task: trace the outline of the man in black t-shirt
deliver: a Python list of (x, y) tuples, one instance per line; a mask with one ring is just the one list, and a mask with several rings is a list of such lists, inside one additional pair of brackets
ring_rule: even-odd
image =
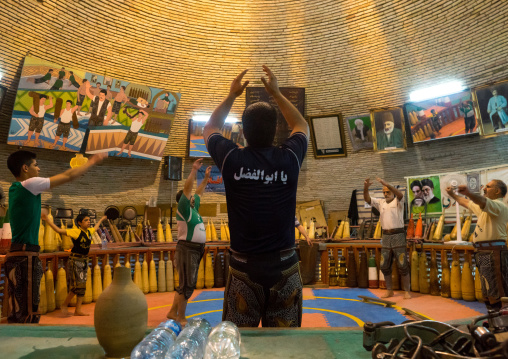
[(277, 113), (274, 107), (265, 102), (257, 102), (247, 107), (242, 116), (243, 130), (248, 146), (241, 149), (233, 142), (223, 137), (220, 131), (236, 98), (242, 94), (249, 81), (241, 82), (247, 70), (243, 71), (231, 84), (229, 95), (215, 110), (204, 128), (204, 136), (208, 151), (221, 171), (225, 187), (231, 237), (231, 258), (229, 276), (225, 293), (223, 320), (229, 320), (240, 326), (257, 327), (261, 319), (264, 327), (286, 326), (301, 327), (302, 307), (302, 284), (299, 272), (299, 263), (294, 247), (294, 215), (296, 207), (296, 195), (299, 172), (308, 147), (308, 125), (300, 113), (280, 92), (277, 80), (268, 67), (262, 66), (269, 79), (261, 78), (268, 93), (273, 97), (292, 131), (291, 136), (279, 147), (272, 146), (277, 124)]

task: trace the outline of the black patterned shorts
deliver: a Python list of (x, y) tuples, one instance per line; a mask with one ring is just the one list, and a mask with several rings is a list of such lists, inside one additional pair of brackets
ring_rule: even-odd
[(231, 258), (231, 263), (225, 289), (222, 320), (230, 321), (241, 327), (257, 327), (261, 319), (262, 327), (300, 327), (302, 319), (302, 302), (303, 296), (300, 269), (297, 255), (293, 250), (293, 254), (284, 257), (276, 253), (266, 254), (264, 259), (258, 258), (244, 262), (235, 258), (235, 253)]
[(129, 130), (123, 142), (125, 144), (127, 144), (134, 145), (137, 138), (138, 134), (137, 132), (132, 132)]
[(59, 123), (56, 132), (56, 136), (59, 136), (68, 137), (70, 132), (71, 124), (72, 123)]
[(30, 120), (29, 127), (29, 131), (39, 133), (42, 131), (44, 123), (44, 117), (34, 117), (32, 116)]

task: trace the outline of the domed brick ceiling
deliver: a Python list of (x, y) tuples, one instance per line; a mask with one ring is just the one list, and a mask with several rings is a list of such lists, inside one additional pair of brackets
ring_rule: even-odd
[[(247, 76), (253, 86), (260, 86), (261, 64), (268, 64), (278, 77), (281, 86), (306, 87), (306, 116), (341, 112), (345, 116), (366, 113), (372, 108), (401, 105), (407, 101), (409, 91), (451, 78), (461, 79), (471, 87), (508, 77), (508, 41), (508, 2), (484, 0), (471, 1), (315, 0), (302, 1), (164, 0), (66, 1), (4, 0), (0, 5), (1, 48), (0, 62), (1, 84), (10, 87), (1, 113), (0, 132), (0, 160), (4, 160), (14, 147), (5, 145), (11, 111), (23, 59), (27, 53), (60, 64), (156, 87), (170, 88), (183, 93), (166, 153), (177, 156), (186, 156), (188, 119), (196, 112), (210, 113), (226, 94), (231, 80), (244, 68), (251, 69)], [(381, 176), (392, 182), (402, 183), (405, 175), (438, 173), (465, 168), (476, 168), (500, 164), (508, 146), (506, 136), (486, 139), (464, 138), (412, 146), (404, 153), (382, 154), (367, 152), (353, 153), (347, 138), (348, 158), (314, 159), (311, 145), (300, 179), (298, 200), (324, 199), (328, 209), (347, 209), (352, 189), (361, 187), (364, 177)], [(160, 164), (110, 159), (94, 177), (94, 187), (62, 189), (58, 198), (48, 197), (48, 201), (61, 201), (80, 207), (84, 202), (93, 208), (102, 206), (104, 201), (145, 202), (149, 196), (157, 196), (161, 202), (169, 202), (170, 185), (160, 177)], [(63, 169), (61, 163), (68, 163), (72, 155), (36, 150), (47, 175)], [(231, 113), (239, 118), (245, 104), (243, 96), (235, 105)], [(12, 178), (5, 170), (0, 178), (5, 190)], [(125, 178), (127, 170), (129, 179), (108, 188), (111, 178)], [(223, 196), (207, 194), (209, 201), (225, 201)], [(184, 177), (188, 172), (192, 160), (185, 160)], [(98, 190), (98, 196), (75, 199)]]

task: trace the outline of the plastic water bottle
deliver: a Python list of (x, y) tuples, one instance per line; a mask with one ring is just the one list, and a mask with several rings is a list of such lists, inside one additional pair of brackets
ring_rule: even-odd
[(240, 333), (236, 325), (229, 321), (223, 321), (213, 328), (213, 329), (209, 335), (205, 351), (204, 359), (236, 359), (240, 358), (240, 350), (241, 338)]
[(167, 352), (166, 359), (201, 359), (203, 358), (207, 337), (211, 327), (207, 320), (198, 318), (189, 320), (187, 324), (174, 343)]
[(136, 359), (164, 359), (169, 348), (172, 346), (181, 330), (181, 327), (179, 323), (172, 320), (167, 321), (162, 323), (148, 335), (135, 347), (131, 353), (131, 358)]
[(190, 326), (198, 327), (203, 330), (203, 331), (207, 337), (210, 333), (212, 329), (212, 328), (208, 320), (201, 318), (191, 318), (193, 319), (189, 319), (186, 325), (186, 327), (192, 327)]
[(102, 241), (101, 248), (103, 249), (107, 249), (107, 242), (108, 244), (107, 238), (104, 232), (102, 232), (101, 235), (101, 243)]

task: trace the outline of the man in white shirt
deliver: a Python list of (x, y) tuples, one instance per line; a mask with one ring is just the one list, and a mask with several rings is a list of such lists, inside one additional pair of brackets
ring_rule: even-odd
[(120, 151), (115, 155), (121, 155), (127, 146), (129, 146), (128, 151), (128, 157), (131, 157), (131, 152), (134, 145), (136, 141), (139, 131), (146, 121), (148, 114), (146, 110), (140, 109), (138, 115), (132, 122), (129, 130), (124, 140)]
[(369, 204), (379, 210), (381, 226), (383, 230), (383, 236), (381, 240), (382, 247), (381, 251), (380, 268), (385, 278), (387, 290), (386, 294), (381, 297), (384, 298), (393, 297), (392, 270), (392, 261), (395, 256), (399, 272), (402, 279), (402, 287), (405, 292), (404, 299), (410, 299), (410, 269), (407, 257), (406, 248), (406, 241), (403, 212), (404, 210), (403, 193), (380, 178), (376, 178), (383, 186), (383, 191), (384, 199), (371, 198), (369, 192), (369, 187), (373, 184), (368, 177), (364, 183), (364, 200)]
[[(73, 103), (71, 100), (66, 100), (66, 108), (61, 112), (60, 117), (60, 122), (57, 127), (54, 143), (49, 148), (54, 148), (58, 142), (61, 136), (63, 136), (63, 142), (61, 150), (66, 150), (65, 146), (69, 136), (72, 119), (74, 112), (78, 109), (78, 105), (71, 107)], [(54, 122), (57, 123), (57, 118), (55, 118)]]
[(508, 220), (508, 209), (503, 200), (507, 193), (507, 187), (504, 181), (493, 179), (483, 188), (484, 196), (470, 192), (466, 185), (458, 186), (457, 191), (470, 199), (457, 195), (451, 187), (447, 188), (447, 192), (458, 204), (471, 210), (478, 218), (476, 227), (473, 236), (473, 243), (476, 250), (475, 261), (479, 270), (483, 295), (487, 308), (496, 310), (500, 309), (502, 304), (500, 298), (508, 295), (508, 252), (506, 244), (507, 236), (506, 228)]
[(23, 145), (26, 146), (30, 142), (33, 132), (35, 131), (34, 147), (40, 146), (39, 137), (41, 132), (43, 128), (45, 112), (53, 107), (53, 98), (49, 96), (49, 104), (45, 106), (45, 102), (48, 97), (47, 95), (41, 94), (39, 97), (39, 104), (36, 112), (36, 98), (34, 98), (34, 105), (30, 108), (29, 112), (32, 116), (30, 120), (28, 133), (27, 138)]

